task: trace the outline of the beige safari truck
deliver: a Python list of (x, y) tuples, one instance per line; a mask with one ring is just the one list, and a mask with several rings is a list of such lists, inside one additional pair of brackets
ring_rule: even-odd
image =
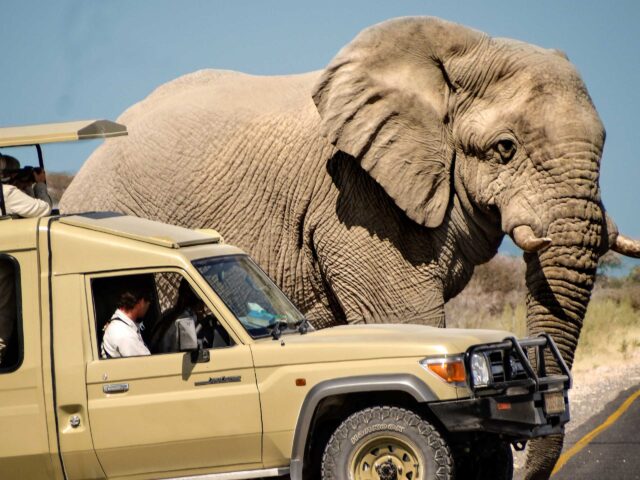
[[(192, 230), (110, 212), (90, 213), (29, 219), (4, 217), (0, 222), (0, 263), (13, 274), (15, 298), (12, 315), (15, 323), (6, 360), (0, 367), (0, 479), (243, 479), (288, 476), (292, 479), (385, 480), (512, 478), (511, 444), (520, 449), (529, 438), (560, 433), (569, 419), (567, 392), (572, 378), (553, 341), (547, 336), (516, 340), (509, 332), (434, 328), (399, 324), (354, 325), (315, 330), (251, 258), (212, 230)], [(116, 298), (131, 281), (148, 287), (154, 293), (141, 333), (152, 354), (121, 358), (102, 358), (102, 334), (116, 308)], [(175, 304), (179, 285), (186, 282), (203, 304), (195, 339), (179, 335), (176, 350), (157, 354), (152, 335)], [(0, 148), (21, 139), (21, 145), (81, 138), (77, 126), (67, 125), (62, 136), (38, 134), (0, 129)], [(102, 122), (92, 136), (111, 136), (124, 127)]]

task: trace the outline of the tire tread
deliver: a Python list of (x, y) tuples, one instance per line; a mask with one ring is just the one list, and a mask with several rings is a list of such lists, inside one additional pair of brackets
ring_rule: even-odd
[(394, 422), (402, 424), (413, 429), (423, 437), (431, 450), (436, 467), (433, 478), (440, 480), (450, 480), (452, 477), (453, 463), (450, 449), (438, 431), (428, 422), (412, 411), (400, 407), (379, 406), (367, 408), (353, 414), (345, 420), (342, 423), (330, 437), (322, 457), (322, 464), (321, 479), (326, 480), (345, 480), (338, 468), (335, 459), (341, 451), (348, 443), (350, 435), (354, 432), (374, 422), (392, 418)]

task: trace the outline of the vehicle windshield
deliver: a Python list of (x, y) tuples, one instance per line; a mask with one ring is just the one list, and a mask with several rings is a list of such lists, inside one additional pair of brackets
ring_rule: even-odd
[(269, 278), (247, 255), (234, 255), (222, 257), (214, 257), (193, 261), (193, 264), (226, 305), (234, 314), (253, 338), (258, 338), (270, 335), (278, 323), (283, 333), (290, 333), (303, 323), (304, 317), (274, 283)]

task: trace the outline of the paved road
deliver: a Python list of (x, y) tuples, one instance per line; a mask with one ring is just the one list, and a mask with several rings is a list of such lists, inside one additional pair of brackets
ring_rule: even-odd
[(640, 480), (640, 384), (635, 387), (624, 391), (598, 414), (567, 436), (563, 452), (552, 480), (567, 480), (584, 479), (605, 480), (609, 479), (622, 480)]

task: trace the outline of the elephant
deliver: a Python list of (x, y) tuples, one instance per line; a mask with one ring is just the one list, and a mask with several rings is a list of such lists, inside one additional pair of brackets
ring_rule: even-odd
[[(65, 193), (59, 206), (64, 213), (109, 209), (184, 226), (217, 228), (228, 241), (248, 251), (317, 328), (344, 323), (407, 322), (445, 327), (444, 305), (468, 283), (475, 267), (493, 258), (506, 234), (523, 250), (526, 267), (528, 333), (549, 332), (567, 362), (571, 366), (594, 281), (599, 257), (610, 249), (629, 256), (640, 257), (640, 242), (621, 235), (600, 200), (599, 171), (606, 131), (578, 72), (563, 53), (508, 39), (494, 38), (473, 29), (433, 17), (408, 17), (389, 20), (365, 29), (336, 55), (325, 70), (298, 75), (263, 77), (228, 71), (200, 70), (163, 85), (118, 118), (130, 129), (128, 138), (103, 144), (89, 157)], [(562, 438), (548, 437), (530, 442), (526, 478), (548, 478), (562, 448)]]

